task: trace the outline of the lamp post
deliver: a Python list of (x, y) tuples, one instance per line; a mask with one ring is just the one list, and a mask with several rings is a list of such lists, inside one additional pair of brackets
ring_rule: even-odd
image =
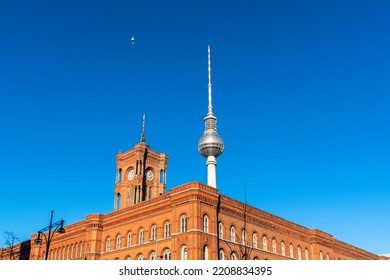
[[(49, 259), (48, 258), (49, 251), (51, 242), (54, 235), (57, 232), (61, 234), (65, 233), (65, 229), (63, 228), (64, 220), (56, 221), (58, 222), (53, 223), (53, 211), (51, 211), (50, 225), (38, 231), (38, 236), (35, 240), (36, 245), (37, 244), (42, 244), (42, 240), (41, 235), (45, 236), (46, 244), (45, 260)], [(44, 233), (48, 231), (47, 235)]]

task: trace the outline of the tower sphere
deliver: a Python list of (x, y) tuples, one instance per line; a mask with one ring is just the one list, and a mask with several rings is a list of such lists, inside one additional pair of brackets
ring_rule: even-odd
[(198, 151), (206, 158), (210, 156), (218, 157), (223, 152), (224, 148), (224, 143), (222, 139), (217, 133), (215, 130), (208, 130), (210, 131), (205, 131), (198, 143)]

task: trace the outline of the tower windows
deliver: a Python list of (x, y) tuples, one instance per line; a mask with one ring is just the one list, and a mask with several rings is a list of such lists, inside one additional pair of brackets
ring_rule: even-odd
[(263, 237), (263, 250), (266, 251), (267, 251), (267, 239), (265, 235)]
[(203, 232), (208, 233), (208, 217), (209, 216), (205, 215), (203, 217)]
[(156, 225), (153, 225), (151, 229), (151, 241), (156, 241), (157, 237), (157, 229)]
[(224, 260), (225, 258), (224, 252), (221, 248), (219, 251), (219, 260)]
[(164, 237), (165, 239), (170, 238), (170, 229), (171, 225), (169, 221), (167, 221), (166, 223), (165, 221), (164, 228)]
[(276, 243), (275, 239), (272, 239), (272, 252), (275, 253), (277, 252), (276, 247)]
[(219, 222), (218, 225), (218, 235), (219, 239), (223, 239), (223, 226), (222, 222)]
[(118, 234), (116, 240), (116, 248), (117, 250), (121, 248), (121, 236), (122, 235)]
[(169, 249), (166, 249), (163, 254), (163, 259), (166, 260), (171, 260), (171, 253)]
[(122, 170), (121, 167), (118, 171), (117, 178), (117, 182), (121, 183), (122, 181)]
[(119, 210), (120, 208), (121, 197), (120, 193), (117, 193), (116, 198), (115, 206), (115, 210)]
[(110, 237), (107, 237), (106, 240), (106, 252), (109, 252), (111, 247), (111, 241)]
[(144, 243), (144, 230), (142, 227), (139, 231), (139, 245), (145, 244)]
[(293, 250), (293, 246), (291, 243), (289, 246), (290, 256), (290, 258), (294, 258)]
[(284, 257), (285, 255), (285, 244), (282, 240), (281, 245), (281, 252)]
[(206, 245), (204, 245), (203, 250), (203, 260), (208, 260), (208, 246)]
[(235, 242), (236, 241), (235, 238), (235, 229), (233, 225), (230, 227), (230, 240), (231, 242)]
[(257, 239), (257, 234), (254, 232), (252, 235), (252, 243), (254, 248), (257, 248), (258, 244)]
[(297, 251), (298, 260), (301, 260), (302, 258), (301, 254), (301, 250), (300, 246), (298, 246)]
[(187, 217), (184, 213), (181, 217), (180, 222), (180, 232), (183, 233), (187, 232)]
[(246, 233), (245, 229), (242, 229), (241, 234), (241, 241), (242, 245), (246, 246)]
[(184, 246), (186, 245), (182, 246), (181, 251), (181, 260), (187, 260), (188, 258), (188, 250), (186, 246)]
[(129, 233), (128, 231), (127, 240), (127, 247), (131, 247), (132, 245), (132, 243), (133, 235), (131, 231)]
[(162, 169), (160, 170), (159, 181), (161, 183), (165, 183), (165, 179), (164, 176), (165, 178), (164, 174), (165, 175), (163, 170)]

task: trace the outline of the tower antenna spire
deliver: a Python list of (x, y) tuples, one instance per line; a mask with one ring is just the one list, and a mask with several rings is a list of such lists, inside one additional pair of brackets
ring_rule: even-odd
[(144, 112), (142, 120), (142, 124), (141, 137), (140, 142), (145, 143), (146, 143), (145, 130), (145, 114)]
[(211, 75), (211, 58), (210, 49), (210, 45), (208, 45), (208, 114), (213, 114), (212, 109), (212, 92)]
[(203, 156), (207, 158), (206, 162), (207, 170), (207, 184), (212, 187), (217, 188), (216, 179), (216, 167), (217, 163), (216, 158), (223, 152), (224, 148), (224, 143), (221, 137), (218, 135), (216, 127), (217, 119), (213, 114), (212, 105), (212, 95), (211, 72), (210, 45), (208, 45), (208, 113), (204, 119), (205, 129), (204, 133), (199, 140), (198, 145), (198, 150)]

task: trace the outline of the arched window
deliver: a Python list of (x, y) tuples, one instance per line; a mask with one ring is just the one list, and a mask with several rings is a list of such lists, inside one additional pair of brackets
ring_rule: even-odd
[(181, 217), (180, 222), (181, 220), (180, 226), (181, 224), (181, 233), (183, 233), (187, 232), (187, 217), (184, 213)]
[(162, 170), (160, 170), (160, 174), (159, 178), (160, 176), (159, 181), (160, 183), (164, 183), (164, 171)]
[(167, 221), (166, 223), (165, 221), (164, 230), (164, 237), (165, 239), (170, 238), (171, 234), (170, 233), (170, 226), (171, 226), (169, 221)]
[(208, 260), (208, 249), (207, 245), (204, 245), (203, 250), (203, 260)]
[(115, 210), (119, 210), (120, 208), (121, 197), (120, 193), (117, 193), (116, 198), (116, 205)]
[(232, 251), (230, 258), (232, 260), (237, 260), (237, 257), (235, 253), (233, 252)]
[(122, 169), (119, 169), (118, 172), (118, 176), (117, 180), (119, 183), (122, 182)]
[(144, 230), (142, 227), (139, 231), (139, 242), (140, 246), (142, 244), (144, 244)]
[(121, 236), (122, 235), (118, 234), (116, 240), (116, 248), (117, 250), (121, 248)]
[(252, 235), (252, 243), (254, 248), (257, 248), (258, 247), (257, 234), (254, 232)]
[(231, 242), (235, 242), (235, 230), (234, 226), (231, 226), (230, 229), (230, 240)]
[(125, 260), (132, 260), (131, 256), (127, 256), (126, 258), (125, 256)]
[(156, 252), (152, 252), (150, 256), (150, 260), (157, 260), (157, 256)]
[(241, 241), (242, 245), (246, 246), (246, 233), (245, 229), (242, 229), (241, 234)]
[(188, 250), (186, 246), (182, 246), (181, 251), (181, 260), (187, 260), (188, 258)]
[(205, 215), (203, 217), (203, 232), (208, 233), (208, 217), (209, 216)]
[(297, 251), (298, 259), (301, 260), (302, 258), (301, 254), (301, 250), (300, 246), (298, 246)]
[(131, 247), (133, 242), (133, 236), (132, 231), (129, 231), (127, 237), (127, 247)]
[(83, 255), (84, 251), (84, 244), (82, 241), (80, 244), (80, 257)]
[(319, 256), (320, 256), (320, 260), (323, 260), (323, 254), (321, 250)]
[(305, 250), (305, 259), (308, 260), (309, 260), (309, 252), (307, 248)]
[(78, 258), (79, 250), (79, 245), (77, 242), (75, 245), (75, 258), (77, 259)]
[(109, 252), (111, 247), (111, 241), (110, 237), (107, 237), (106, 240), (106, 252)]
[(263, 237), (263, 250), (266, 251), (267, 251), (267, 239), (265, 235)]
[(163, 259), (166, 260), (171, 260), (171, 253), (169, 249), (166, 249), (163, 254)]
[(221, 248), (219, 251), (219, 260), (224, 260), (225, 259), (225, 255), (223, 250)]
[(272, 239), (272, 251), (273, 253), (277, 253), (276, 246), (276, 240), (274, 239)]
[(144, 255), (142, 254), (140, 254), (137, 259), (140, 260), (144, 260)]
[(151, 241), (156, 241), (157, 235), (157, 229), (156, 225), (153, 225), (151, 229)]
[(71, 248), (71, 259), (74, 259), (74, 246), (72, 243)]
[(328, 253), (326, 255), (326, 260), (330, 260), (330, 257)]
[(222, 222), (219, 222), (218, 225), (218, 233), (219, 239), (223, 239), (223, 226)]
[(281, 252), (284, 257), (285, 255), (285, 244), (282, 240), (281, 245)]
[(289, 246), (290, 256), (290, 258), (294, 258), (293, 247), (293, 246), (291, 243)]

